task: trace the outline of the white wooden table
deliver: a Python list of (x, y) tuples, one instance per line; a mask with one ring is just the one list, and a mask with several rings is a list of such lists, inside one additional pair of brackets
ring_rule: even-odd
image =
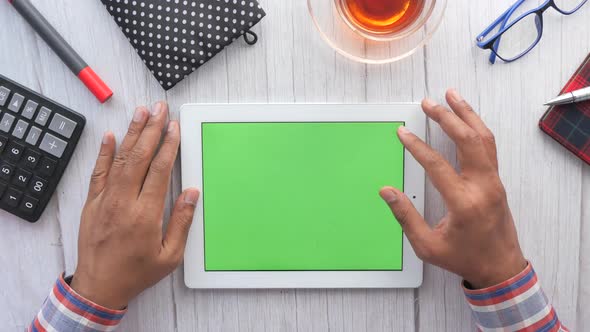
[[(407, 59), (391, 65), (367, 66), (349, 61), (331, 51), (321, 40), (310, 23), (305, 0), (262, 0), (268, 15), (255, 29), (261, 40), (252, 48), (238, 41), (169, 92), (164, 92), (153, 78), (98, 0), (33, 0), (36, 5), (116, 92), (111, 102), (101, 106), (6, 1), (0, 1), (0, 72), (86, 115), (88, 123), (72, 161), (40, 223), (29, 224), (0, 211), (0, 331), (22, 330), (32, 319), (55, 279), (63, 270), (71, 274), (76, 266), (78, 221), (103, 131), (112, 129), (120, 140), (124, 134), (135, 106), (162, 100), (169, 101), (174, 119), (181, 104), (188, 102), (308, 102), (365, 103), (418, 101), (429, 95), (441, 101), (446, 87), (456, 87), (467, 97), (497, 135), (501, 172), (526, 256), (533, 262), (547, 294), (556, 307), (560, 318), (573, 330), (590, 331), (590, 168), (540, 132), (536, 123), (545, 110), (541, 103), (557, 93), (590, 50), (590, 4), (571, 17), (563, 17), (552, 11), (545, 13), (545, 37), (531, 55), (513, 64), (488, 65), (487, 54), (474, 47), (474, 36), (511, 4), (511, 0), (451, 1), (443, 24), (428, 47)], [(424, 285), (417, 290), (298, 290), (194, 291), (184, 287), (182, 267), (131, 303), (121, 331), (469, 331), (474, 329), (459, 286), (459, 278), (434, 267), (426, 265)], [(436, 125), (429, 124), (429, 142), (453, 162), (456, 158), (453, 145)], [(432, 224), (445, 213), (437, 190), (427, 183), (426, 217)], [(171, 185), (171, 199), (180, 193), (180, 173), (177, 165)]]

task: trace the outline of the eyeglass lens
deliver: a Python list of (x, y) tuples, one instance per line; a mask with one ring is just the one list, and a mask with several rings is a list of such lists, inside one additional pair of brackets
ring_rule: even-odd
[(570, 13), (578, 9), (581, 5), (587, 1), (588, 0), (554, 0), (554, 3), (557, 8), (563, 12), (568, 13)]
[[(542, 34), (543, 27), (542, 18), (536, 13), (531, 13), (519, 20), (501, 35), (495, 43), (494, 52), (501, 58), (506, 61), (511, 61), (516, 59), (523, 55), (536, 45)], [(554, 0), (555, 7), (561, 12), (565, 14), (571, 14), (580, 8), (580, 7), (589, 0)], [(518, 7), (514, 13), (512, 13), (511, 18), (517, 18), (519, 14), (531, 9), (529, 5), (534, 5), (535, 1), (531, 3), (524, 3)], [(507, 24), (512, 24), (509, 18)]]
[(495, 51), (499, 57), (507, 61), (514, 60), (526, 52), (538, 42), (542, 32), (542, 24), (541, 19), (536, 13), (531, 13), (518, 21), (509, 29), (504, 32), (500, 37), (500, 41), (496, 43), (497, 47)]

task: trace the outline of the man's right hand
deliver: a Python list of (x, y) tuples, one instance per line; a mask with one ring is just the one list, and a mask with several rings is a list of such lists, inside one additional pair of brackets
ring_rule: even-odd
[(520, 248), (512, 215), (509, 208), (504, 187), (499, 177), (495, 141), (491, 132), (467, 102), (455, 90), (449, 90), (445, 96), (453, 112), (431, 100), (425, 99), (421, 105), (428, 117), (438, 123), (456, 145), (460, 169), (460, 173), (456, 171), (443, 157), (405, 127), (399, 129), (398, 136), (406, 148), (424, 168), (433, 184), (442, 195), (448, 210), (447, 214), (433, 229), (429, 226), (413, 205), (406, 195), (399, 190), (391, 187), (384, 187), (379, 194), (389, 206), (403, 229), (417, 255), (423, 260), (462, 276), (473, 288), (485, 288), (507, 280), (524, 270), (527, 264)]

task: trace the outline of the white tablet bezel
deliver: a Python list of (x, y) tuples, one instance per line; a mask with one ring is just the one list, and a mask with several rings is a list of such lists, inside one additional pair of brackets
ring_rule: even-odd
[[(424, 140), (426, 119), (418, 104), (389, 104), (385, 105), (369, 104), (353, 105), (327, 104), (187, 104), (180, 108), (182, 186), (183, 190), (190, 187), (202, 188), (202, 142), (201, 131), (202, 123), (213, 122), (392, 122), (405, 122), (405, 126)], [(405, 235), (403, 239), (403, 267), (401, 271), (273, 271), (206, 272), (204, 266), (203, 212), (201, 199), (198, 204), (189, 236), (185, 254), (184, 267), (185, 284), (190, 288), (212, 289), (217, 288), (413, 288), (421, 286), (423, 274), (423, 264), (416, 256)], [(405, 176), (404, 181), (405, 191), (419, 211), (423, 214), (425, 173), (423, 169), (407, 151), (405, 157)], [(202, 192), (202, 198), (206, 197), (207, 192)]]

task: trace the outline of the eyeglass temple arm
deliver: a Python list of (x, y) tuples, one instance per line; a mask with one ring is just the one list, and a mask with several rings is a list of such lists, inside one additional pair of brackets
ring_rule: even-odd
[[(511, 6), (507, 11), (502, 14), (489, 26), (477, 37), (477, 43), (479, 47), (483, 47), (485, 45), (484, 38), (499, 25), (498, 32), (502, 31), (506, 26), (510, 17), (515, 11), (525, 0), (519, 0)], [(495, 52), (491, 52), (489, 59), (490, 63), (494, 64), (497, 57)], [(500, 38), (498, 38), (492, 47), (494, 51), (497, 51), (500, 42)]]

